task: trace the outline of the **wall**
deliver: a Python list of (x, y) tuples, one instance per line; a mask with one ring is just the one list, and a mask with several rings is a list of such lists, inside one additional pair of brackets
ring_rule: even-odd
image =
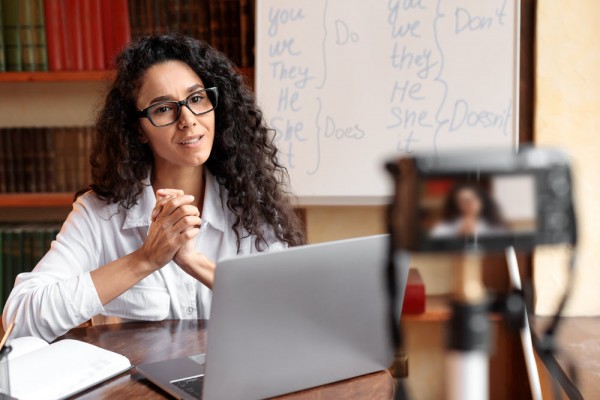
[[(567, 0), (557, 1), (539, 0), (538, 5), (538, 21), (536, 51), (536, 107), (535, 140), (537, 144), (564, 147), (573, 156), (576, 184), (576, 195), (580, 242), (576, 288), (566, 311), (571, 315), (600, 315), (600, 299), (597, 292), (600, 280), (600, 174), (600, 69), (600, 52), (598, 39), (600, 35), (600, 0)], [(536, 308), (538, 314), (548, 314), (553, 312), (564, 287), (565, 275), (565, 250), (547, 250), (536, 252), (534, 265), (537, 301)]]

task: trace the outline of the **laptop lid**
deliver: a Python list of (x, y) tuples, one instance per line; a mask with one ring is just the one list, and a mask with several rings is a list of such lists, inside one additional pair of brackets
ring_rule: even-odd
[[(266, 398), (385, 369), (391, 364), (393, 355), (389, 325), (389, 301), (385, 285), (389, 235), (369, 237), (298, 247), (278, 252), (254, 254), (222, 261), (217, 265), (210, 320), (208, 326), (206, 372), (203, 391), (203, 399), (251, 399)], [(408, 273), (408, 265), (403, 265), (398, 272), (401, 290), (398, 298), (402, 301)]]

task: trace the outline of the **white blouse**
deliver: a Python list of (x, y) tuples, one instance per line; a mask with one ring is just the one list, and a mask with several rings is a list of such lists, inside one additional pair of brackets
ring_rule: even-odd
[[(146, 238), (156, 200), (152, 187), (147, 179), (147, 185), (136, 204), (129, 209), (115, 204), (107, 205), (90, 191), (77, 199), (72, 210), (48, 252), (32, 272), (19, 274), (3, 311), (4, 327), (15, 319), (14, 337), (32, 335), (50, 341), (88, 320), (104, 316), (111, 316), (127, 319), (156, 321), (166, 319), (208, 319), (212, 294), (211, 290), (179, 268), (173, 261), (145, 278), (110, 303), (102, 306), (90, 275), (91, 271), (133, 252), (141, 247)], [(227, 193), (218, 183), (215, 177), (206, 170), (205, 198), (201, 216), (202, 224), (196, 239), (196, 248), (210, 259), (216, 261), (239, 254), (257, 253), (254, 234), (241, 238), (239, 253), (237, 249), (237, 239), (232, 227), (235, 217), (226, 205)], [(284, 244), (277, 241), (271, 231), (267, 236), (268, 247), (264, 251), (285, 248)]]

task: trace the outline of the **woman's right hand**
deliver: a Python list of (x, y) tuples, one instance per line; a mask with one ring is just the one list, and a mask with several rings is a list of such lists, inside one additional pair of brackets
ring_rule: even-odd
[(198, 208), (193, 205), (194, 200), (193, 196), (183, 194), (183, 191), (171, 190), (168, 196), (161, 196), (157, 202), (152, 215), (152, 222), (149, 229), (147, 238), (139, 251), (156, 271), (172, 260), (179, 249), (187, 242), (199, 233), (200, 215)]

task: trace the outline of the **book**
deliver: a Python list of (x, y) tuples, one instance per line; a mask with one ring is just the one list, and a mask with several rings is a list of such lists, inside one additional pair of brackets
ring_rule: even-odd
[(66, 168), (66, 158), (68, 158), (68, 154), (66, 152), (66, 128), (54, 128), (53, 130), (54, 153), (55, 191), (62, 192), (67, 191)]
[(22, 337), (9, 341), (13, 350), (8, 357), (10, 372), (11, 396), (21, 399), (53, 399), (69, 397), (86, 389), (120, 374), (132, 368), (131, 362), (124, 356), (78, 340), (66, 339), (50, 344), (41, 339), (33, 337)]
[(60, 71), (66, 69), (63, 61), (64, 45), (64, 25), (62, 19), (61, 3), (57, 0), (44, 0), (44, 15), (45, 21), (48, 64), (48, 69), (51, 71)]
[(4, 293), (6, 297), (3, 299), (3, 303), (11, 291), (13, 286), (12, 275), (12, 254), (13, 240), (11, 227), (9, 224), (7, 227), (6, 225), (2, 231), (3, 240), (2, 238), (2, 252), (1, 256), (3, 260), (3, 270), (2, 270)]
[(2, 1), (0, 1), (0, 72), (5, 72), (6, 70), (5, 50), (4, 39), (4, 26), (3, 21), (4, 15), (2, 7)]
[(92, 27), (91, 21), (94, 17), (92, 14), (92, 4), (91, 0), (82, 0), (80, 5), (81, 11), (81, 39), (82, 37), (81, 43), (83, 51), (83, 70), (93, 70), (94, 68), (93, 56), (94, 50)]
[(55, 128), (44, 128), (40, 133), (42, 140), (42, 146), (41, 159), (43, 165), (42, 169), (43, 173), (44, 188), (43, 191), (48, 192), (53, 192), (57, 190), (56, 183), (56, 159), (55, 155), (56, 153), (54, 140)]
[(12, 129), (4, 129), (2, 136), (0, 138), (3, 142), (3, 146), (5, 150), (4, 155), (5, 169), (4, 171), (6, 179), (5, 184), (7, 193), (15, 191), (15, 184), (14, 157), (12, 142)]
[(40, 71), (47, 71), (48, 69), (47, 50), (45, 28), (45, 21), (43, 0), (33, 0), (32, 7), (33, 5), (33, 41), (35, 52), (35, 70)]
[(79, 0), (67, 0), (61, 4), (66, 8), (64, 9), (66, 20), (66, 31), (65, 33), (67, 46), (66, 49), (67, 64), (70, 70), (84, 70), (84, 55), (82, 29), (82, 25), (87, 23), (82, 23), (82, 11), (81, 6), (82, 2)]
[(101, 0), (85, 0), (90, 3), (90, 10), (91, 16), (89, 22), (91, 32), (92, 44), (92, 65), (91, 69), (97, 70), (101, 70), (105, 69), (105, 60), (104, 56), (105, 52), (104, 47), (102, 25), (103, 27), (102, 16), (102, 11)]
[(403, 304), (402, 309), (402, 314), (421, 314), (425, 312), (426, 296), (425, 286), (421, 276), (417, 269), (411, 269), (409, 271)]
[(35, 169), (35, 160), (36, 156), (35, 139), (36, 133), (34, 128), (21, 128), (20, 132), (22, 148), (23, 160), (23, 169), (24, 191), (29, 193), (38, 191), (37, 184), (37, 175)]
[(7, 71), (22, 71), (22, 57), (20, 31), (20, 2), (11, 0), (2, 0), (3, 22), (3, 30), (5, 53)]
[(24, 140), (23, 135), (23, 130), (18, 128), (11, 129), (13, 158), (14, 166), (13, 165), (14, 173), (15, 185), (14, 190), (16, 192), (25, 192), (25, 168), (24, 161), (23, 144)]
[(131, 31), (129, 21), (129, 16), (127, 0), (115, 0), (108, 2), (106, 1), (102, 2), (102, 19), (103, 23), (102, 27), (104, 42), (105, 64), (107, 68), (115, 68), (115, 57), (131, 39)]
[(4, 129), (0, 131), (0, 193), (7, 193), (7, 183), (6, 166), (6, 162), (5, 155), (7, 151), (5, 148), (5, 144), (4, 136), (6, 135), (6, 131)]
[(33, 4), (34, 0), (20, 0), (19, 15), (19, 29), (21, 46), (22, 68), (23, 71), (34, 71), (36, 66), (35, 59), (34, 32), (33, 9)]

